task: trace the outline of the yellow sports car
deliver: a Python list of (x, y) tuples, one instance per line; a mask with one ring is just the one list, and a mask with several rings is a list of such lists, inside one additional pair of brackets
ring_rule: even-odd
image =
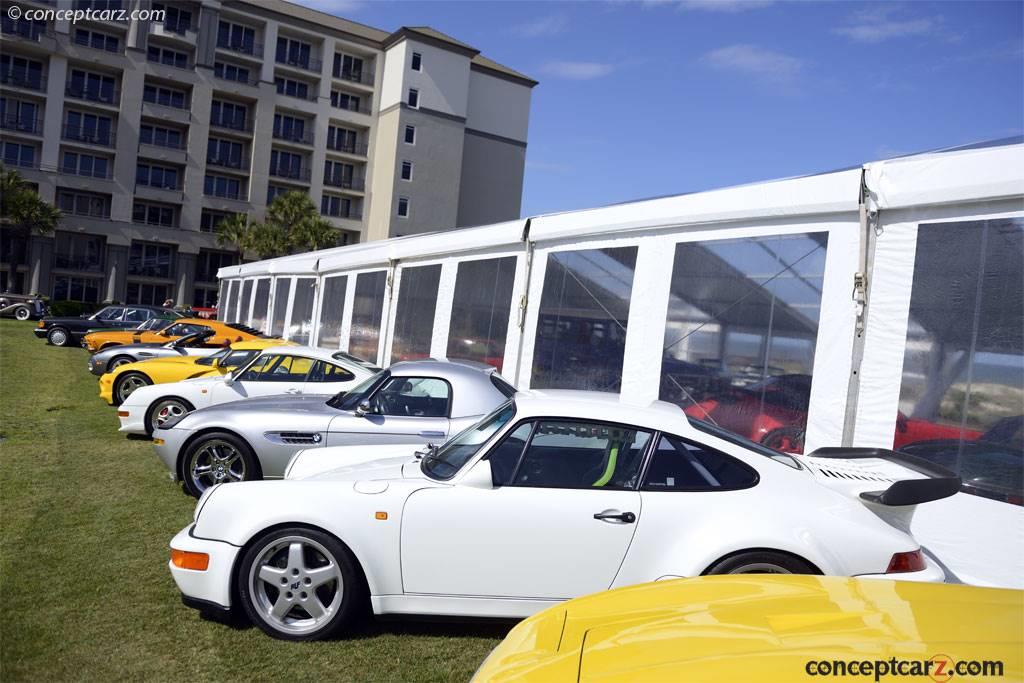
[(735, 681), (782, 682), (845, 679), (871, 681), (976, 679), (1021, 681), (1024, 676), (1024, 591), (943, 584), (838, 577), (748, 574), (715, 576), (657, 582), (590, 595), (549, 608), (518, 624), (481, 665), (473, 682), (552, 683), (556, 682), (647, 683), (670, 681)]
[(100, 395), (109, 405), (118, 406), (137, 388), (154, 384), (161, 384), (214, 374), (222, 374), (249, 361), (263, 349), (268, 347), (292, 344), (276, 338), (258, 338), (234, 343), (208, 356), (180, 356), (148, 359), (120, 365), (110, 372), (102, 375), (99, 380)]
[(230, 343), (258, 338), (259, 332), (244, 325), (197, 318), (181, 318), (168, 325), (155, 328), (140, 328), (128, 330), (101, 330), (85, 334), (82, 344), (91, 353), (119, 345), (146, 343), (161, 344), (211, 328), (215, 332), (205, 343), (209, 346), (220, 346)]

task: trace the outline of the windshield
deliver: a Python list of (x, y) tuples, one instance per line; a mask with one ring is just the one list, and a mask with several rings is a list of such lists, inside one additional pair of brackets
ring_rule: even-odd
[(421, 471), (431, 478), (445, 480), (452, 478), (480, 449), (498, 431), (511, 420), (515, 413), (515, 402), (509, 401), (501, 406), (478, 422), (457, 435), (436, 450), (432, 450), (421, 462)]
[(695, 429), (779, 462), (795, 469), (803, 469), (799, 462), (790, 455), (777, 451), (703, 420), (687, 416), (688, 421)]
[(196, 361), (197, 365), (212, 366), (215, 360), (219, 360), (225, 358), (231, 350), (230, 347), (225, 347), (208, 356)]
[(369, 397), (376, 389), (390, 374), (388, 370), (383, 370), (368, 378), (352, 389), (338, 394), (328, 400), (327, 404), (340, 410), (355, 410), (363, 400), (368, 400)]

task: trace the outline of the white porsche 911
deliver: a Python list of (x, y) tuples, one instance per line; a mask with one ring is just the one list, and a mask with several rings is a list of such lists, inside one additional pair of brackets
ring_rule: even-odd
[(211, 486), (197, 503), (194, 521), (172, 540), (170, 570), (187, 604), (205, 611), (240, 609), (266, 633), (282, 639), (307, 640), (341, 632), (367, 599), (376, 614), (420, 614), (520, 618), (565, 599), (605, 589), (666, 578), (729, 573), (807, 573), (943, 581), (944, 574), (906, 530), (916, 505), (956, 493), (960, 478), (927, 462), (883, 450), (823, 449), (800, 459), (781, 454), (687, 417), (676, 407), (660, 402), (645, 408), (627, 405), (613, 395), (570, 391), (522, 392), (443, 445), (413, 453), (409, 446), (343, 447), (305, 450), (295, 455), (283, 480)]
[(139, 387), (120, 404), (117, 414), (121, 425), (119, 431), (132, 434), (151, 435), (155, 429), (170, 420), (176, 420), (197, 409), (253, 397), (308, 394), (329, 395), (347, 391), (378, 372), (380, 368), (342, 352), (299, 346), (274, 346), (266, 349), (246, 364), (225, 375), (206, 376), (176, 382)]

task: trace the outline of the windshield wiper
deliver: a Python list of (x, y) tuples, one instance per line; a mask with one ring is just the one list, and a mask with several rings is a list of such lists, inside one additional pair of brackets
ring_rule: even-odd
[(418, 450), (414, 452), (414, 454), (417, 460), (422, 460), (426, 461), (436, 457), (439, 448), (436, 444), (430, 443), (426, 443), (426, 451)]

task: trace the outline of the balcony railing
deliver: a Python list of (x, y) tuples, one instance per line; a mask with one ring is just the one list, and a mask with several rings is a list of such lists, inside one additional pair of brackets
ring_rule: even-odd
[(338, 70), (333, 73), (334, 78), (367, 85), (373, 85), (374, 81), (374, 76), (373, 71), (369, 69), (359, 71), (347, 70)]
[(313, 145), (313, 131), (311, 126), (300, 131), (282, 129), (279, 127), (275, 127), (273, 133), (273, 137), (277, 139), (309, 145)]
[(20, 116), (13, 112), (9, 112), (0, 117), (0, 128), (7, 130), (31, 134), (41, 134), (42, 128), (42, 119), (38, 118), (31, 119)]
[(101, 172), (94, 169), (89, 170), (74, 166), (64, 165), (58, 168), (60, 173), (92, 178), (109, 180), (112, 179), (112, 163), (108, 163), (108, 168)]
[(298, 68), (316, 73), (320, 73), (322, 69), (322, 61), (311, 57), (307, 58), (303, 58), (284, 56), (277, 54), (275, 59), (276, 63)]
[(255, 57), (263, 58), (263, 45), (255, 42), (251, 43), (244, 41), (237, 43), (233, 43), (229, 41), (225, 41), (218, 39), (217, 44), (217, 48)]
[(0, 157), (0, 163), (7, 166), (12, 166), (29, 169), (35, 169), (39, 168), (39, 163), (36, 159), (28, 160), (24, 160), (13, 156), (11, 157)]
[(356, 220), (362, 220), (362, 213), (356, 208), (352, 208), (347, 212), (340, 210), (336, 212), (332, 212), (328, 207), (328, 211), (321, 210), (321, 215), (337, 218)]
[(155, 147), (163, 149), (179, 150), (183, 150), (187, 149), (187, 144), (185, 139), (183, 138), (175, 142), (165, 139), (158, 142), (155, 137), (148, 140), (143, 140), (140, 136), (139, 145), (144, 146)]
[(76, 84), (68, 84), (66, 87), (66, 95), (73, 98), (113, 105), (117, 104), (119, 100), (119, 91), (115, 88), (110, 89), (98, 88), (91, 88)]
[(61, 208), (61, 211), (66, 214), (86, 217), (110, 219), (110, 208), (108, 204), (104, 206), (97, 206), (81, 207), (75, 206), (71, 208)]
[(299, 168), (280, 166), (276, 167), (272, 165), (269, 170), (269, 175), (275, 177), (298, 181), (308, 182), (312, 176), (309, 168)]
[(347, 178), (325, 174), (323, 182), (328, 186), (359, 191), (365, 190), (365, 180), (359, 177)]
[(14, 20), (9, 17), (5, 13), (0, 21), (0, 33), (7, 36), (12, 36), (21, 38), (35, 42), (39, 42), (44, 35), (49, 36), (53, 36), (52, 31), (49, 30), (45, 22), (28, 20), (24, 19)]
[(198, 30), (198, 27), (189, 20), (178, 17), (180, 18), (174, 19), (166, 18), (163, 24), (163, 28), (169, 32), (184, 36), (189, 32), (194, 32)]
[(42, 72), (34, 73), (28, 73), (23, 69), (8, 68), (10, 69), (0, 70), (0, 84), (38, 91), (44, 91), (46, 87), (46, 77)]
[(191, 70), (195, 67), (190, 62), (188, 58), (186, 57), (185, 61), (181, 63), (176, 63), (172, 61), (165, 61), (161, 55), (155, 54), (147, 54), (147, 61), (150, 63), (183, 70)]
[(221, 117), (216, 119), (211, 119), (209, 124), (211, 127), (244, 132), (252, 132), (253, 128), (253, 122), (248, 119), (240, 120), (236, 118), (225, 117)]
[(100, 50), (117, 54), (122, 53), (120, 41), (116, 41), (109, 43), (106, 41), (102, 41), (102, 45), (93, 43), (89, 34), (79, 34), (76, 32), (73, 42), (78, 45), (92, 49)]
[(215, 77), (229, 82), (238, 83), (253, 86), (259, 86), (259, 78), (252, 76), (247, 78), (230, 77), (222, 69), (219, 73), (215, 68), (214, 73)]
[(305, 101), (316, 101), (318, 98), (318, 89), (314, 86), (308, 86), (305, 95), (294, 92), (289, 94), (283, 84), (276, 84), (276, 91), (278, 95), (290, 97)]
[(345, 100), (332, 94), (331, 101), (333, 107), (343, 110), (355, 112), (368, 115), (372, 112), (369, 104), (360, 99), (358, 102), (350, 98)]
[(113, 131), (101, 131), (91, 128), (87, 128), (81, 125), (75, 126), (68, 124), (64, 124), (62, 130), (62, 135), (63, 139), (110, 147), (115, 146), (115, 135)]
[(139, 188), (146, 188), (171, 191), (183, 191), (183, 179), (179, 177), (172, 183), (152, 183), (148, 181), (136, 181), (135, 186), (136, 190)]
[(248, 201), (248, 192), (246, 188), (242, 188), (235, 192), (225, 189), (219, 189), (215, 187), (205, 187), (203, 194), (207, 196), (228, 199), (238, 201)]
[(360, 142), (362, 143), (340, 144), (333, 144), (328, 143), (326, 147), (328, 151), (336, 151), (354, 155), (365, 156), (368, 154), (368, 142)]
[(239, 159), (227, 159), (215, 156), (208, 156), (206, 162), (209, 165), (224, 168), (238, 170), (247, 170), (250, 168), (250, 164), (249, 160), (245, 158)]

